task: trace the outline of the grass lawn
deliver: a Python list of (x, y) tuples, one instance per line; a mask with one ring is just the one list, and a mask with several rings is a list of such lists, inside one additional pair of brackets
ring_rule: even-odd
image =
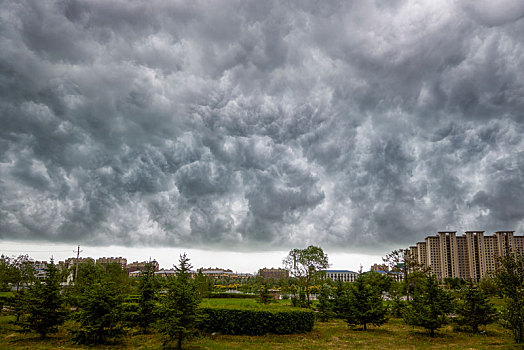
[[(488, 326), (485, 334), (473, 334), (453, 331), (450, 325), (441, 329), (436, 337), (432, 338), (420, 328), (415, 328), (405, 325), (402, 320), (392, 319), (381, 327), (369, 327), (368, 331), (349, 328), (344, 321), (336, 320), (324, 323), (317, 322), (312, 332), (292, 335), (242, 336), (220, 335), (205, 335), (193, 339), (186, 344), (185, 348), (192, 349), (299, 349), (435, 349), (523, 349), (523, 347), (515, 345), (509, 331), (496, 324)], [(68, 325), (61, 326), (60, 332), (41, 342), (37, 334), (24, 334), (17, 332), (17, 327), (10, 323), (15, 318), (11, 316), (0, 316), (0, 349), (152, 349), (162, 349), (162, 338), (157, 334), (142, 335), (135, 331), (130, 331), (128, 335), (114, 344), (88, 347), (76, 345), (71, 342), (67, 330)], [(220, 307), (224, 306), (246, 308), (266, 308), (252, 299), (205, 299), (202, 306), (213, 307)], [(289, 301), (280, 301), (276, 303), (270, 304), (269, 308), (291, 308)]]
[(290, 310), (288, 309), (304, 310), (299, 308), (295, 308), (291, 306), (291, 302), (288, 300), (280, 300), (276, 301), (266, 304), (259, 303), (257, 299), (253, 299), (245, 298), (247, 299), (221, 298), (210, 298), (202, 300), (201, 307), (222, 308), (240, 308), (259, 309), (263, 310), (272, 309), (283, 309)]

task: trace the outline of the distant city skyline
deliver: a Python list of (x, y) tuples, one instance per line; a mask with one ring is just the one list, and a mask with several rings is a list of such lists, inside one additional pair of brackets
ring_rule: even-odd
[[(217, 267), (230, 269), (236, 272), (256, 273), (261, 268), (282, 267), (282, 261), (290, 251), (254, 252), (249, 253), (176, 248), (137, 248), (113, 246), (105, 247), (81, 246), (81, 257), (91, 257), (95, 259), (102, 257), (122, 257), (127, 259), (129, 263), (136, 261), (144, 261), (155, 258), (161, 268), (169, 269), (176, 265), (180, 254), (186, 253), (195, 269), (200, 268)], [(11, 241), (1, 241), (0, 246), (0, 253), (9, 256), (17, 256), (21, 254), (27, 254), (35, 260), (45, 260), (49, 261), (52, 255), (55, 262), (77, 256), (73, 252), (77, 247), (66, 244), (26, 243)], [(375, 255), (332, 252), (326, 251), (330, 262), (332, 269), (346, 269), (358, 271), (361, 264), (364, 271), (369, 270), (372, 263), (382, 263), (382, 256)]]

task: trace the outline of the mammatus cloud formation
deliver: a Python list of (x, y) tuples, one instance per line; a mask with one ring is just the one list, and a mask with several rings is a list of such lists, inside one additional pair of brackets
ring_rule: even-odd
[(287, 248), (315, 244), (335, 250), (360, 251), (408, 245), (441, 229), (524, 230), (524, 7), (521, 1), (441, 1), (289, 2), (275, 1), (33, 1), (1, 0), (0, 21), (0, 238), (11, 239), (134, 245), (204, 247), (234, 250)]

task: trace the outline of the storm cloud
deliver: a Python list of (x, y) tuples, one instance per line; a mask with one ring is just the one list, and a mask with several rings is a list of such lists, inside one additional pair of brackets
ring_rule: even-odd
[(5, 239), (84, 243), (93, 245), (172, 246), (233, 250), (278, 249), (314, 244), (351, 252), (409, 245), (439, 230), (524, 230), (524, 7), (518, 0), (490, 1), (265, 1), (108, 1), (104, 0), (36, 1), (1, 0), (0, 19), (0, 237)]

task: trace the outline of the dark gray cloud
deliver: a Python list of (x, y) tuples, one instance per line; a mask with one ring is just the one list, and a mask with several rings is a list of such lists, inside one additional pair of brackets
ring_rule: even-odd
[(26, 2), (3, 0), (0, 21), (0, 237), (10, 239), (155, 246), (213, 247), (219, 249), (277, 249), (314, 244), (347, 251), (377, 250), (410, 244), (441, 229), (524, 230), (524, 143), (522, 139), (524, 115), (524, 8), (518, 0), (504, 0), (496, 6), (488, 1), (438, 1), (301, 2), (294, 4), (266, 1), (181, 2), (165, 1), (48, 1)]

